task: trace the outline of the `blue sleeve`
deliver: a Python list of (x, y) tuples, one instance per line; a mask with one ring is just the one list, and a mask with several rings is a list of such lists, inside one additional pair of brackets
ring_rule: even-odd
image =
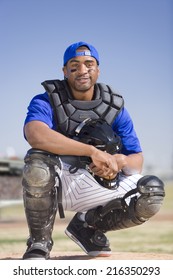
[(128, 112), (124, 107), (115, 120), (112, 126), (112, 127), (116, 134), (120, 136), (121, 137), (122, 145), (122, 153), (126, 155), (128, 155), (134, 153), (142, 152), (141, 146), (138, 138), (134, 128), (133, 122)]
[(24, 125), (31, 121), (40, 121), (46, 123), (49, 127), (54, 129), (54, 123), (52, 110), (51, 106), (49, 102), (49, 98), (47, 93), (43, 93), (45, 94), (40, 94), (35, 96), (31, 101), (28, 107), (28, 110), (27, 115), (25, 120)]

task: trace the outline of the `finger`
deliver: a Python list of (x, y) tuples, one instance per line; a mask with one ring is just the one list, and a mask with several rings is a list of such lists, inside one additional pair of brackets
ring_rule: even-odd
[(102, 173), (100, 175), (103, 177), (109, 176), (110, 173), (112, 173), (108, 168), (104, 168), (102, 171)]
[(90, 169), (94, 168), (95, 167), (96, 167), (94, 163), (92, 161), (89, 165)]
[(94, 172), (94, 174), (100, 177), (104, 177), (104, 173), (101, 169), (100, 171)]
[(92, 171), (95, 175), (99, 176), (102, 176), (104, 172), (103, 170), (96, 167), (94, 167), (93, 169), (92, 167)]

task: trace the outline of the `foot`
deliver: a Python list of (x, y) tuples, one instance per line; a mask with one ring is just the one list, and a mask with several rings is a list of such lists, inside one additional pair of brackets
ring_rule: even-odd
[(48, 245), (40, 242), (36, 242), (38, 243), (34, 243), (30, 245), (29, 245), (26, 251), (23, 256), (23, 259), (25, 260), (29, 259), (27, 260), (46, 260), (50, 258), (50, 252), (46, 245)]
[(107, 257), (111, 255), (111, 250), (109, 247), (109, 242), (107, 238), (103, 233), (103, 232), (99, 230), (95, 230), (94, 228), (90, 227), (84, 222), (80, 220), (79, 221), (78, 214), (76, 214), (68, 226), (65, 231), (66, 235), (70, 238), (78, 245), (84, 250), (84, 252), (93, 257)]

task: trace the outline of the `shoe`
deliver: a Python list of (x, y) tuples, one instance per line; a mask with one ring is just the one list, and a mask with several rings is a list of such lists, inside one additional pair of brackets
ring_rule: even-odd
[(35, 242), (37, 243), (29, 244), (27, 249), (23, 256), (23, 260), (46, 260), (50, 258), (50, 251), (47, 247), (47, 243), (43, 244), (45, 243), (39, 242)]
[(78, 213), (77, 213), (72, 220), (68, 226), (65, 231), (65, 234), (84, 250), (84, 252), (90, 256), (95, 257), (107, 257), (111, 255), (111, 250), (109, 247), (109, 242), (107, 238), (103, 233), (103, 232), (99, 230), (95, 230), (94, 228), (88, 226), (86, 222), (81, 221), (78, 217)]

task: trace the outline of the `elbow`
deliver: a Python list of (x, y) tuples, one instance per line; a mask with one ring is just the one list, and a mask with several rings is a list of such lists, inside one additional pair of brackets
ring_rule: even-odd
[(44, 139), (40, 139), (36, 137), (30, 135), (26, 135), (26, 139), (30, 146), (34, 149), (43, 149), (44, 145), (45, 145), (44, 142), (45, 142)]
[(31, 122), (25, 125), (24, 131), (25, 137), (27, 141), (32, 148), (38, 149), (42, 149), (43, 146), (44, 148), (45, 142), (45, 138), (43, 133), (40, 133), (40, 123), (39, 125), (35, 122)]
[(27, 140), (30, 146), (34, 149), (39, 149), (44, 150), (45, 143), (44, 142), (44, 141), (36, 139), (31, 138), (33, 139), (28, 138)]
[(126, 157), (126, 164), (124, 165), (122, 170), (125, 175), (128, 176), (136, 174), (141, 174), (143, 169), (143, 157), (142, 153), (137, 153), (139, 154), (132, 154)]

